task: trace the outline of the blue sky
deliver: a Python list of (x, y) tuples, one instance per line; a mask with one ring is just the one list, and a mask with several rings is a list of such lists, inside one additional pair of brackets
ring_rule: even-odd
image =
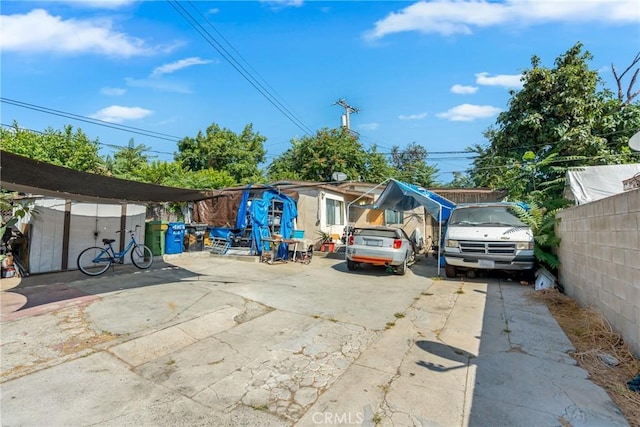
[[(611, 64), (621, 73), (640, 50), (640, 2), (636, 0), (401, 1), (304, 1), (186, 2), (105, 0), (101, 1), (2, 1), (0, 29), (1, 69), (1, 123), (8, 126), (15, 120), (21, 127), (41, 131), (50, 126), (58, 130), (69, 123), (104, 144), (103, 154), (112, 152), (108, 145), (127, 146), (129, 139), (152, 148), (157, 159), (171, 161), (177, 139), (195, 135), (213, 123), (238, 133), (248, 124), (265, 137), (268, 161), (290, 147), (291, 139), (314, 134), (318, 129), (338, 127), (345, 109), (335, 104), (340, 98), (360, 111), (350, 115), (351, 129), (358, 132), (365, 147), (376, 144), (380, 152), (388, 153), (395, 144), (402, 148), (414, 142), (425, 147), (430, 154), (427, 161), (440, 169), (439, 181), (445, 183), (470, 166), (470, 160), (455, 152), (486, 142), (482, 134), (508, 105), (509, 90), (518, 89), (520, 72), (531, 67), (531, 56), (538, 55), (543, 66), (552, 67), (556, 58), (579, 41), (595, 56), (589, 66), (599, 71), (608, 88), (616, 89)], [(101, 120), (102, 125), (76, 119)]]

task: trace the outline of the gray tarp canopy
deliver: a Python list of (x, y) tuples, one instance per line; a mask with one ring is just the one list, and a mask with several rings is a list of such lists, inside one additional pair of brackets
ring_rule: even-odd
[[(356, 207), (374, 209), (388, 209), (398, 211), (407, 211), (423, 206), (439, 224), (439, 236), (442, 236), (442, 223), (446, 221), (455, 207), (456, 204), (447, 199), (421, 187), (390, 178), (371, 190), (372, 191), (386, 183), (386, 186), (380, 195), (373, 204), (365, 205), (355, 205)], [(438, 244), (438, 276), (440, 273), (440, 244)], [(349, 207), (363, 196), (349, 203), (347, 210), (347, 218), (349, 218)]]

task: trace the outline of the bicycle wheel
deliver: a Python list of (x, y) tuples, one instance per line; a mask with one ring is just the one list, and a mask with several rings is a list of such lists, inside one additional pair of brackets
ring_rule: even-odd
[(111, 258), (104, 248), (96, 247), (89, 247), (80, 253), (77, 259), (77, 265), (81, 272), (90, 276), (97, 276), (104, 273), (112, 264), (112, 260)]
[(134, 265), (138, 268), (143, 269), (147, 269), (152, 265), (153, 259), (153, 255), (151, 249), (144, 245), (135, 245), (131, 251), (131, 260)]

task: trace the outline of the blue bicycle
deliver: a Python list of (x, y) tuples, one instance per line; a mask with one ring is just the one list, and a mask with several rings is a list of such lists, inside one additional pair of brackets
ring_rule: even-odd
[(133, 265), (140, 269), (147, 269), (152, 265), (153, 259), (153, 255), (151, 249), (144, 245), (136, 242), (135, 237), (135, 232), (141, 225), (137, 225), (133, 230), (120, 230), (115, 232), (127, 231), (130, 234), (131, 238), (126, 248), (121, 252), (115, 252), (111, 244), (117, 240), (113, 239), (101, 239), (105, 247), (90, 247), (82, 251), (79, 255), (77, 261), (78, 268), (85, 274), (91, 276), (97, 276), (103, 274), (115, 262), (123, 264), (125, 255), (131, 250), (130, 258)]

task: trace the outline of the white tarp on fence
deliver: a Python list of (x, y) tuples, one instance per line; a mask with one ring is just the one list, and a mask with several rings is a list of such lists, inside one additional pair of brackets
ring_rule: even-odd
[(624, 192), (623, 181), (627, 180), (640, 172), (640, 163), (633, 164), (612, 165), (596, 166), (589, 166), (567, 172), (567, 181), (565, 189), (565, 197), (576, 201), (576, 204), (582, 204), (605, 198), (610, 196)]

